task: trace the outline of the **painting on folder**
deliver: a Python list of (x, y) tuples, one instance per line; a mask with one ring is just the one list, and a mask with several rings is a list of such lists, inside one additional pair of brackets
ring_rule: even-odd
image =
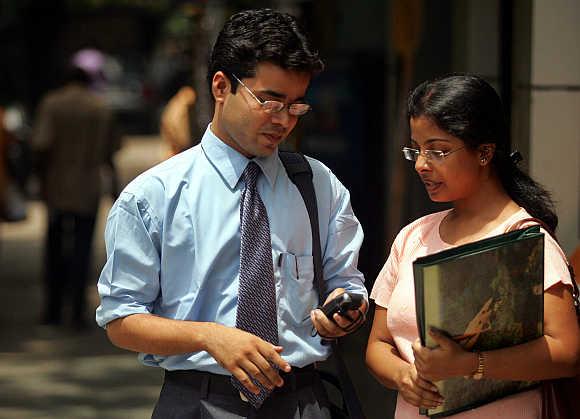
[[(426, 332), (432, 327), (440, 329), (469, 351), (483, 351), (512, 346), (532, 340), (543, 334), (543, 262), (544, 238), (538, 227), (533, 227), (515, 231), (454, 248), (418, 259), (413, 263), (418, 327), (422, 344), (432, 348), (437, 345)], [(420, 412), (432, 417), (443, 417), (484, 404), (497, 399), (529, 388), (538, 384), (533, 382), (508, 381), (488, 379), (476, 380), (458, 377), (435, 383), (446, 400), (440, 407)]]

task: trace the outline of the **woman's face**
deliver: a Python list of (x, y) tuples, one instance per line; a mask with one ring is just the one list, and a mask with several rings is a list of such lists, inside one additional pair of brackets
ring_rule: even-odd
[[(468, 198), (477, 191), (482, 180), (483, 168), (489, 163), (488, 159), (492, 156), (484, 156), (480, 151), (468, 148), (465, 142), (444, 131), (427, 117), (410, 118), (411, 140), (411, 147), (421, 151), (415, 163), (415, 169), (423, 182), (431, 200), (438, 202), (452, 202)], [(437, 150), (446, 153), (440, 160), (433, 156), (425, 155), (426, 150)], [(485, 161), (481, 160), (485, 157)]]

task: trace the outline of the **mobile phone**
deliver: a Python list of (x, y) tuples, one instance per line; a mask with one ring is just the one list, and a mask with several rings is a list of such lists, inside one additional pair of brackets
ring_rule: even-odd
[(341, 294), (330, 301), (321, 308), (323, 312), (329, 319), (333, 320), (333, 315), (337, 313), (342, 316), (346, 316), (347, 311), (352, 310), (356, 310), (362, 305), (363, 299), (363, 295), (344, 292), (346, 293)]

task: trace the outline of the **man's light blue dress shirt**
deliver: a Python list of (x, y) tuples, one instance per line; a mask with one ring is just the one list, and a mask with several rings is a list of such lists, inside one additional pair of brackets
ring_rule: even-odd
[[(109, 212), (105, 234), (107, 259), (98, 283), (101, 302), (96, 315), (98, 324), (103, 327), (114, 319), (138, 313), (150, 313), (172, 319), (219, 323), (235, 327), (238, 287), (240, 243), (240, 196), (245, 184), (240, 178), (249, 160), (217, 138), (208, 127), (200, 144), (146, 171), (127, 186)], [(267, 209), (270, 225), (278, 310), (279, 343), (284, 349), (282, 355), (292, 366), (300, 367), (329, 357), (329, 347), (321, 344), (320, 336), (311, 337), (312, 326), (309, 316), (310, 311), (318, 306), (318, 297), (313, 275), (311, 228), (305, 205), (299, 192), (287, 175), (277, 153), (268, 157), (254, 159), (263, 171), (258, 180), (258, 190)], [(363, 276), (357, 269), (358, 252), (363, 238), (362, 229), (352, 211), (348, 192), (327, 167), (313, 159), (309, 159), (314, 173), (313, 179), (317, 195), (324, 274), (329, 290), (339, 287), (366, 295)], [(170, 370), (191, 369), (229, 375), (206, 351), (173, 356), (139, 354), (143, 362)]]

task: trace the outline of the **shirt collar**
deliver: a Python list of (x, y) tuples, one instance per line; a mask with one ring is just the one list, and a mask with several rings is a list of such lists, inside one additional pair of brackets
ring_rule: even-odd
[(206, 156), (210, 162), (221, 175), (232, 189), (234, 189), (249, 162), (254, 161), (259, 165), (269, 184), (273, 188), (281, 162), (279, 159), (277, 151), (268, 157), (258, 157), (251, 159), (247, 158), (218, 138), (211, 130), (211, 123), (207, 128), (201, 140), (201, 146)]

